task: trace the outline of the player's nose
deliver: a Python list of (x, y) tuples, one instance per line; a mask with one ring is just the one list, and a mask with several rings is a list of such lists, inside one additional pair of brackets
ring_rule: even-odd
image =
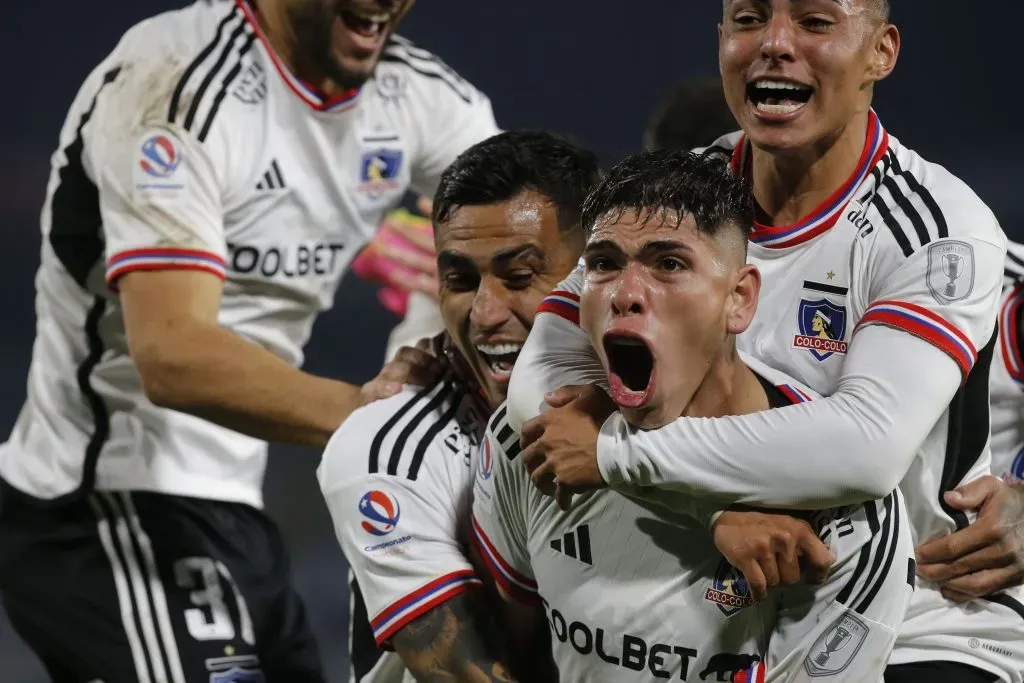
[(614, 284), (610, 303), (613, 314), (619, 316), (642, 314), (646, 309), (647, 288), (643, 280), (640, 267), (636, 264), (631, 264), (623, 270), (621, 275)]
[(481, 281), (473, 300), (473, 304), (470, 313), (470, 323), (473, 328), (480, 331), (486, 331), (498, 328), (508, 321), (511, 314), (511, 308), (508, 298), (506, 288), (495, 278), (483, 277)]
[(790, 62), (794, 60), (795, 48), (795, 28), (792, 18), (787, 15), (775, 13), (769, 20), (762, 35), (761, 48), (761, 54), (763, 58), (773, 63), (782, 62)]

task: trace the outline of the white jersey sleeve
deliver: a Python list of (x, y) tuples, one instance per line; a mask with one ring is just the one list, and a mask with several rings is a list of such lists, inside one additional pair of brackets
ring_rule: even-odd
[[(818, 587), (804, 584), (780, 590), (776, 596), (777, 611), (766, 658), (755, 669), (765, 669), (765, 683), (811, 683), (824, 677), (832, 683), (857, 683), (881, 680), (912, 598), (915, 584), (912, 535), (907, 512), (901, 493), (897, 490), (881, 500), (868, 502), (851, 511), (825, 511), (816, 514), (822, 527), (821, 538), (838, 557), (826, 582)], [(760, 680), (755, 674), (750, 680)]]
[[(228, 179), (247, 180), (249, 175), (230, 166), (244, 164), (247, 152), (237, 152), (224, 116), (215, 117), (219, 103), (183, 96), (173, 70), (168, 70), (162, 50), (131, 49), (130, 53), (144, 56), (124, 66), (90, 113), (83, 163), (98, 189), (106, 260), (106, 280), (115, 288), (117, 278), (132, 270), (179, 269), (205, 271), (224, 280), (226, 251), (223, 218), (234, 191)], [(148, 34), (133, 31), (124, 40), (145, 40)]]
[(480, 582), (460, 544), (460, 506), (468, 504), (467, 465), (445, 450), (432, 402), (440, 403), (447, 386), (443, 382), (423, 390), (408, 387), (396, 396), (367, 405), (353, 413), (330, 439), (317, 473), (321, 489), (331, 515), (337, 537), (363, 594), (372, 631), (378, 646), (386, 646), (393, 635), (416, 618)]
[[(528, 547), (528, 533), (525, 517), (527, 506), (527, 480), (519, 454), (518, 434), (504, 424), (507, 405), (502, 405), (493, 416), (487, 429), (473, 490), (472, 541), (479, 555), (483, 560), (505, 599), (532, 605), (540, 604), (538, 589), (531, 565)], [(495, 435), (495, 427), (500, 424), (503, 430)]]
[(516, 431), (520, 430), (523, 424), (547, 409), (544, 397), (546, 393), (564, 386), (596, 384), (607, 388), (607, 376), (586, 334), (579, 326), (579, 305), (583, 284), (582, 261), (575, 271), (557, 286), (542, 302), (527, 340), (517, 359), (510, 381), (508, 396), (508, 421)]
[(382, 62), (399, 64), (407, 68), (408, 88), (417, 105), (415, 110), (402, 114), (408, 117), (408, 123), (416, 132), (417, 150), (412, 171), (412, 185), (421, 194), (433, 196), (443, 172), (455, 158), (471, 146), (500, 132), (495, 120), (490, 100), (439, 58), (402, 37), (394, 36), (382, 56)]

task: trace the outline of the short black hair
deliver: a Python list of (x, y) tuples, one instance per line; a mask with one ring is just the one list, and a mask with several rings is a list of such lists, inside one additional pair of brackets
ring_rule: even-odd
[(592, 233), (597, 222), (610, 214), (615, 220), (631, 209), (641, 212), (646, 220), (667, 212), (675, 213), (680, 223), (687, 214), (692, 216), (699, 231), (714, 237), (724, 229), (739, 230), (745, 245), (754, 225), (754, 204), (749, 184), (733, 173), (725, 162), (715, 157), (681, 150), (657, 150), (629, 156), (611, 168), (604, 179), (587, 198), (583, 208), (582, 223), (588, 235)]
[(501, 133), (471, 147), (460, 155), (443, 173), (433, 203), (433, 220), (437, 223), (446, 223), (458, 207), (488, 205), (509, 200), (529, 189), (549, 199), (555, 207), (560, 230), (564, 233), (583, 235), (580, 219), (583, 202), (590, 190), (601, 180), (600, 162), (595, 154), (561, 136), (541, 131), (514, 131)]
[(666, 94), (649, 121), (644, 137), (644, 148), (648, 150), (670, 149), (689, 150), (710, 145), (720, 137), (740, 128), (727, 104), (721, 78), (707, 78), (688, 81), (675, 86)]

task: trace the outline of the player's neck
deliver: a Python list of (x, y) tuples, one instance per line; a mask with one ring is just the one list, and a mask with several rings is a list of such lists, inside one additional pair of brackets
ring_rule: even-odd
[(254, 14), (270, 48), (284, 67), (293, 76), (303, 82), (312, 86), (321, 94), (329, 97), (340, 93), (343, 89), (326, 76), (322, 71), (300, 57), (301, 52), (298, 48), (299, 40), (287, 19), (284, 3), (270, 0), (254, 0), (258, 11)]
[(723, 417), (733, 415), (742, 415), (761, 411), (770, 408), (767, 396), (756, 375), (739, 357), (733, 344), (715, 361), (684, 412), (683, 417)]
[(760, 220), (771, 225), (781, 226), (796, 223), (808, 215), (845, 183), (856, 169), (866, 141), (869, 109), (856, 116), (839, 132), (801, 150), (784, 153), (774, 153), (752, 148), (752, 181), (755, 198), (761, 211), (767, 215)]

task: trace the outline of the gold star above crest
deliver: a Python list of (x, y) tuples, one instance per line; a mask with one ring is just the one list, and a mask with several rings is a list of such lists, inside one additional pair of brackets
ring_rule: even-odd
[(835, 274), (833, 271), (829, 271), (826, 275), (827, 279), (829, 280), (833, 280), (835, 276)]
[(225, 655), (230, 656), (234, 655), (235, 651), (234, 647), (230, 645), (224, 647), (224, 651)]

